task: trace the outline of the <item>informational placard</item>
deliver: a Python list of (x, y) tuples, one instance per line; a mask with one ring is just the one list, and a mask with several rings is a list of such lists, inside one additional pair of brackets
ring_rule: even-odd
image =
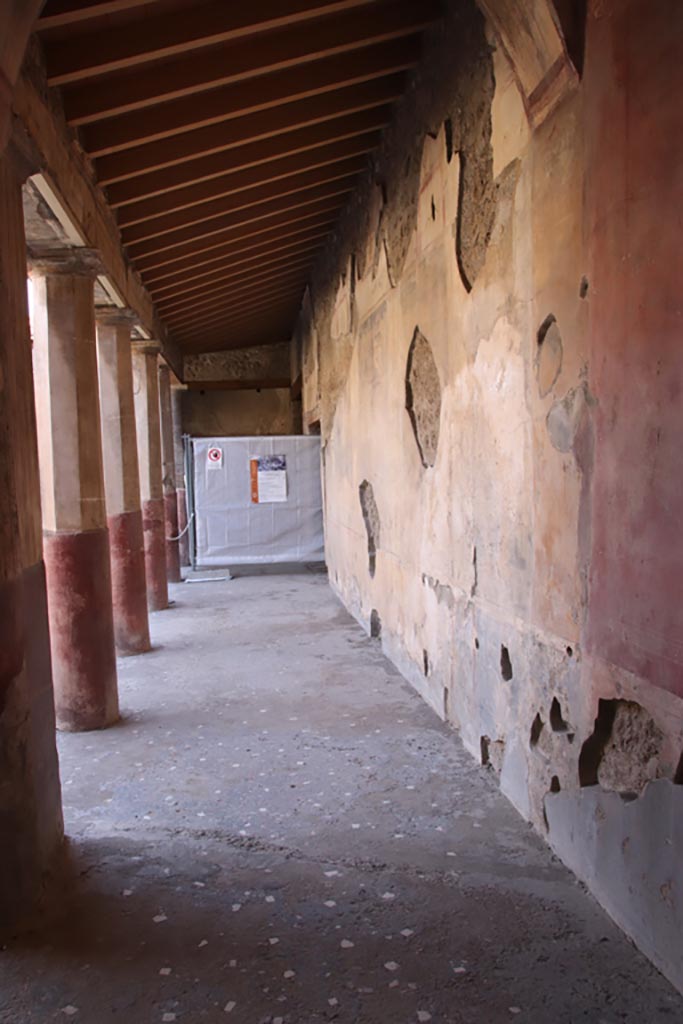
[(287, 480), (286, 457), (283, 453), (282, 455), (267, 455), (253, 456), (250, 460), (251, 492), (252, 503), (257, 504), (287, 502)]
[(223, 449), (217, 446), (208, 447), (207, 454), (207, 468), (210, 470), (221, 470), (223, 463)]

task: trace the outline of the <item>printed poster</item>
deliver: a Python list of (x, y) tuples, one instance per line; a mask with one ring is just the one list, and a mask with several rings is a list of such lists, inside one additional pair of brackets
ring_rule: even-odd
[(271, 503), (287, 501), (287, 484), (286, 455), (265, 455), (252, 457), (250, 461), (251, 481), (251, 497), (252, 503)]

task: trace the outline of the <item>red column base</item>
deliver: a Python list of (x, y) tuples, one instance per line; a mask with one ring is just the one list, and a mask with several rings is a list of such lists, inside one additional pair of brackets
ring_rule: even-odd
[(164, 498), (143, 501), (142, 512), (147, 598), (148, 607), (151, 612), (168, 608), (168, 591), (166, 565)]
[(118, 653), (124, 655), (143, 653), (151, 649), (148, 616), (142, 517), (140, 509), (108, 517), (110, 548), (115, 645)]
[(57, 728), (70, 731), (82, 731), (105, 728), (119, 718), (108, 531), (104, 528), (85, 532), (45, 534), (44, 545)]
[(166, 558), (167, 577), (169, 582), (176, 583), (183, 582), (180, 570), (179, 541), (168, 539), (172, 537), (177, 538), (179, 530), (178, 526), (177, 503), (176, 491), (174, 489), (165, 493), (164, 497)]
[(181, 566), (190, 566), (189, 532), (184, 532), (188, 524), (186, 491), (185, 488), (178, 488), (176, 491), (178, 524), (178, 532), (183, 534), (179, 541), (179, 554)]

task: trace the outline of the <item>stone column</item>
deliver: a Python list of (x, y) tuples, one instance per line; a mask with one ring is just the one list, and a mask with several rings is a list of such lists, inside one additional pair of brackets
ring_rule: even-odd
[(147, 652), (150, 648), (143, 532), (133, 389), (131, 342), (131, 323), (134, 318), (128, 310), (97, 310), (97, 344), (105, 488), (110, 548), (115, 639), (117, 651), (123, 655)]
[(160, 414), (162, 452), (162, 478), (164, 501), (166, 540), (166, 559), (168, 581), (174, 583), (181, 582), (179, 550), (178, 535), (178, 519), (176, 487), (173, 417), (169, 367), (164, 363), (160, 363), (158, 371), (159, 375)]
[(165, 523), (162, 472), (159, 389), (158, 382), (158, 348), (150, 344), (141, 345), (133, 344), (133, 357), (134, 402), (138, 448), (148, 608), (153, 611), (168, 608), (168, 594), (165, 547)]
[(119, 719), (109, 549), (104, 489), (93, 296), (94, 279), (100, 264), (92, 250), (75, 249), (32, 258), (34, 365), (45, 557), (57, 724), (60, 729), (77, 731), (104, 728)]
[(188, 517), (187, 510), (187, 497), (185, 475), (185, 464), (182, 422), (182, 393), (188, 387), (176, 381), (171, 384), (171, 394), (173, 417), (173, 435), (176, 481), (176, 488), (179, 534), (183, 534), (179, 541), (179, 553), (181, 566), (190, 566), (190, 557), (189, 536), (187, 530)]
[(60, 866), (63, 837), (60, 783), (55, 738), (55, 721), (45, 576), (42, 553), (39, 473), (26, 285), (26, 253), (22, 209), (21, 183), (28, 172), (12, 148), (0, 154), (0, 421), (0, 922), (4, 931), (40, 911), (51, 879)]

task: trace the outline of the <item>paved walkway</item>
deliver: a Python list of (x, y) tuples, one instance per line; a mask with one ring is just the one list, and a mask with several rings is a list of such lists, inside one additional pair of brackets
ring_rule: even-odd
[(0, 956), (0, 1022), (16, 1024), (72, 1020), (79, 1024), (234, 1021), (238, 1024), (421, 1024), (496, 1024), (513, 1021), (541, 1024), (670, 1024), (683, 1021), (683, 1000), (631, 946), (497, 791), (494, 779), (463, 751), (456, 736), (423, 704), (334, 598), (321, 574), (243, 576), (232, 581), (184, 584), (173, 588), (175, 607), (153, 617), (154, 652), (119, 662), (123, 722), (107, 732), (59, 737), (65, 812), (78, 884), (65, 917), (47, 930), (4, 949)]

